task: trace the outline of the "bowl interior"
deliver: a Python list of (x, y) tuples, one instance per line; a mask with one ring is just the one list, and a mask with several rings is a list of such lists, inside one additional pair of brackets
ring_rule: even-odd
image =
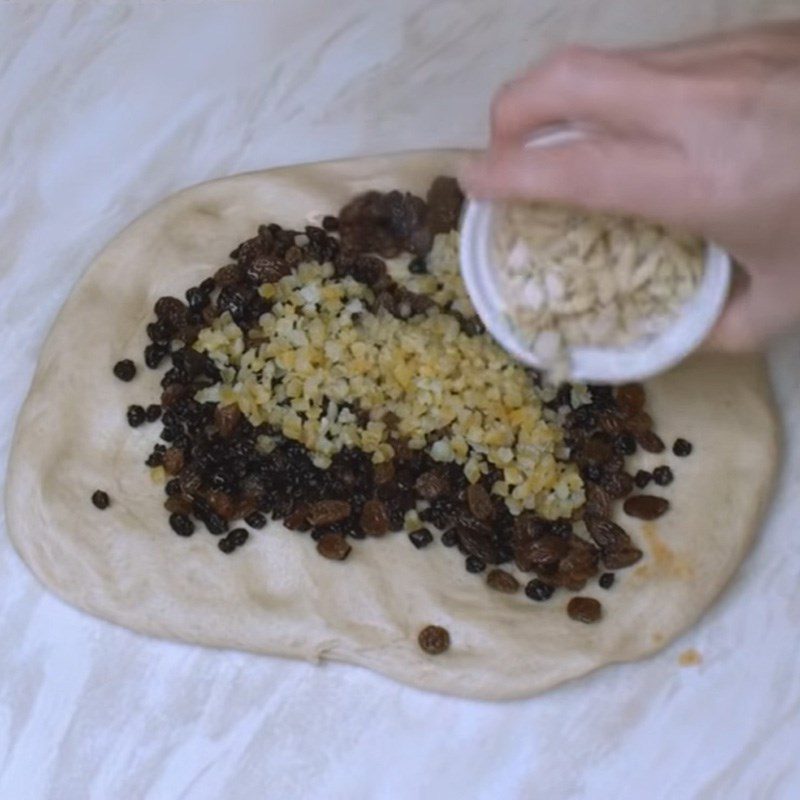
[[(706, 247), (704, 273), (697, 291), (685, 304), (673, 323), (660, 333), (644, 338), (622, 348), (571, 347), (570, 379), (583, 382), (620, 383), (648, 378), (675, 365), (701, 344), (720, 315), (726, 300), (730, 283), (731, 263), (727, 253), (709, 242)], [(491, 261), (491, 234), (494, 205), (484, 201), (468, 201), (462, 218), (460, 256), (462, 276), (473, 305), (487, 329), (506, 351), (526, 365), (539, 368), (543, 365), (518, 335), (504, 310), (505, 306)]]

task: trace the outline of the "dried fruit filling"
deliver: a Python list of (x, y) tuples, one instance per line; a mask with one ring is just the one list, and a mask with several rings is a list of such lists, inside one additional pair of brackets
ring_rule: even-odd
[[(614, 502), (627, 498), (642, 481), (631, 477), (624, 464), (640, 447), (651, 452), (664, 448), (644, 410), (645, 390), (637, 384), (619, 388), (547, 385), (538, 374), (516, 363), (483, 331), (459, 277), (457, 223), (463, 198), (454, 178), (439, 177), (424, 198), (401, 192), (370, 192), (351, 201), (338, 214), (300, 232), (266, 224), (231, 253), (231, 262), (186, 292), (185, 299), (160, 297), (147, 330), (146, 366), (162, 370), (160, 398), (139, 398), (126, 412), (130, 426), (160, 421), (160, 440), (145, 462), (168, 477), (165, 506), (170, 525), (178, 536), (191, 537), (198, 522), (216, 537), (219, 550), (231, 555), (249, 540), (246, 528), (232, 528), (239, 519), (258, 530), (271, 515), (293, 531), (309, 533), (321, 557), (343, 562), (361, 539), (405, 531), (412, 547), (432, 553), (433, 527), (464, 555), (467, 572), (489, 574), (483, 581), (500, 593), (512, 593), (522, 584), (531, 600), (545, 601), (559, 588), (577, 592), (602, 572), (626, 567), (643, 557), (626, 532), (610, 520)], [(136, 374), (134, 362), (120, 361), (113, 372), (124, 381)], [(680, 439), (675, 451), (683, 455), (692, 447)]]

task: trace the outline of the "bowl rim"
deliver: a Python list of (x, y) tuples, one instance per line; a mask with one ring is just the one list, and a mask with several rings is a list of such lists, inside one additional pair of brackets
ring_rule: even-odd
[[(731, 260), (727, 252), (711, 242), (706, 242), (703, 276), (698, 287), (671, 324), (659, 333), (621, 347), (574, 346), (569, 349), (568, 380), (602, 383), (621, 383), (643, 380), (668, 369), (680, 362), (700, 345), (710, 332), (721, 314), (728, 296), (731, 277)], [(462, 277), (473, 306), (489, 332), (508, 353), (527, 366), (543, 369), (542, 363), (516, 332), (506, 314), (496, 278), (498, 272), (492, 266), (490, 256), (490, 239), (492, 219), (497, 206), (489, 200), (466, 200), (460, 224), (459, 258)]]

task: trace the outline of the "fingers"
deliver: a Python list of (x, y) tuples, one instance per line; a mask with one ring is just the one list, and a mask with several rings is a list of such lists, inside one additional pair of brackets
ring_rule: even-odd
[(665, 80), (663, 85), (653, 85), (658, 75), (632, 58), (590, 48), (573, 46), (565, 49), (521, 77), (508, 83), (496, 95), (492, 109), (492, 145), (499, 146), (524, 143), (536, 128), (566, 121), (610, 130), (619, 129), (646, 131), (657, 130), (669, 122), (670, 88)]
[(788, 276), (782, 272), (771, 273), (760, 270), (753, 281), (748, 277), (735, 277), (730, 299), (722, 315), (703, 346), (704, 350), (738, 353), (755, 351), (765, 346), (772, 337), (784, 331), (796, 322), (800, 314), (800, 289), (797, 278), (793, 275)]
[(486, 155), (464, 165), (459, 179), (473, 197), (499, 199), (543, 199), (607, 211), (641, 215), (684, 227), (698, 219), (682, 176), (683, 164), (679, 154), (670, 145), (646, 140), (630, 140), (595, 136), (563, 145), (527, 148), (511, 147), (489, 151)]

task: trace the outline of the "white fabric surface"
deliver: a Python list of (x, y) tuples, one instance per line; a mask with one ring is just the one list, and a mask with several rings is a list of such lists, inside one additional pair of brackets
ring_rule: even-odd
[[(800, 417), (800, 347), (789, 338), (774, 353), (773, 366), (786, 427), (785, 463), (773, 512), (738, 578), (699, 625), (672, 647), (646, 662), (611, 668), (530, 701), (500, 704), (474, 703), (422, 693), (353, 667), (307, 664), (154, 641), (87, 617), (43, 592), (3, 537), (0, 541), (0, 798), (27, 798), (462, 798), (795, 798), (800, 792), (800, 561), (797, 542)], [(45, 334), (71, 286), (94, 254), (123, 225), (166, 194), (202, 180), (271, 165), (408, 148), (480, 144), (485, 137), (487, 102), (495, 85), (546, 47), (568, 38), (620, 41), (664, 39), (754, 19), (800, 12), (796, 0), (587, 0), (346, 2), (272, 0), (264, 4), (0, 5), (0, 327), (0, 463), (4, 466), (14, 422)], [(677, 655), (692, 646), (704, 656), (700, 667), (679, 667)]]

